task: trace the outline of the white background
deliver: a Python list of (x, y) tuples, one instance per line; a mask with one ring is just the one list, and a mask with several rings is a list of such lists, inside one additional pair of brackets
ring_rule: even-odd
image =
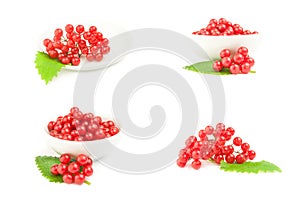
[[(1, 196), (8, 195), (9, 199), (15, 198), (48, 199), (86, 199), (90, 198), (105, 199), (193, 199), (205, 197), (213, 199), (222, 198), (229, 199), (280, 198), (299, 199), (297, 183), (300, 177), (298, 164), (299, 148), (299, 97), (298, 93), (299, 77), (299, 11), (295, 1), (256, 1), (183, 1), (179, 3), (172, 1), (88, 1), (53, 1), (3, 1), (0, 9), (1, 17), (1, 74), (1, 145)], [(100, 165), (96, 165), (94, 174), (90, 179), (92, 186), (81, 186), (50, 183), (40, 175), (34, 164), (34, 157), (38, 155), (53, 154), (47, 147), (43, 137), (45, 124), (54, 116), (67, 113), (69, 108), (73, 105), (73, 91), (77, 73), (62, 72), (53, 82), (46, 86), (40, 79), (34, 66), (34, 60), (40, 38), (44, 31), (53, 26), (61, 27), (68, 23), (113, 22), (129, 30), (137, 28), (167, 28), (187, 35), (207, 24), (209, 19), (224, 17), (251, 30), (256, 30), (263, 34), (256, 66), (257, 74), (253, 75), (222, 77), (226, 98), (226, 116), (225, 123), (236, 128), (237, 134), (245, 138), (257, 152), (257, 160), (267, 160), (279, 165), (284, 172), (271, 174), (239, 174), (222, 172), (216, 167), (204, 167), (198, 171), (190, 169), (180, 169), (174, 165), (156, 173), (144, 175), (131, 175), (119, 173)], [(117, 65), (108, 70), (99, 88), (104, 90), (100, 96), (97, 92), (95, 109), (97, 114), (110, 115), (109, 98), (114, 86), (123, 74), (142, 64), (155, 63), (168, 65), (183, 75), (194, 88), (198, 98), (200, 115), (199, 128), (209, 124), (211, 117), (211, 103), (204, 84), (198, 75), (181, 69), (185, 62), (173, 56), (157, 52), (138, 52), (130, 55)], [(134, 122), (141, 126), (149, 124), (148, 113), (151, 103), (150, 97), (162, 92), (161, 98), (154, 98), (152, 103), (166, 106), (166, 112), (169, 117), (166, 129), (175, 132), (178, 127), (172, 125), (180, 114), (178, 106), (169, 92), (159, 88), (146, 88), (136, 93), (130, 104), (129, 111)], [(146, 145), (140, 145), (138, 141), (126, 141), (119, 147), (130, 152), (146, 152), (158, 150), (168, 143), (168, 137), (161, 136), (166, 143), (158, 144), (154, 141)], [(141, 101), (145, 102), (149, 107), (142, 107)]]

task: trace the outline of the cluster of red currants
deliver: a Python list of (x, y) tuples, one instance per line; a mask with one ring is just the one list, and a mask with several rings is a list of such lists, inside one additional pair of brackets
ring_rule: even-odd
[(213, 19), (210, 20), (208, 25), (204, 28), (200, 29), (200, 31), (196, 31), (191, 34), (199, 35), (218, 36), (222, 36), (239, 35), (243, 35), (258, 34), (257, 30), (252, 32), (248, 30), (244, 30), (244, 28), (238, 24), (231, 24), (233, 23), (224, 18), (220, 18), (219, 20)]
[(224, 49), (220, 52), (220, 56), (221, 60), (218, 60), (213, 63), (213, 70), (218, 72), (222, 70), (224, 68), (229, 68), (230, 73), (233, 74), (237, 74), (241, 73), (246, 74), (250, 72), (251, 68), (254, 64), (255, 62), (253, 58), (248, 55), (248, 50), (247, 48), (242, 46), (238, 48), (236, 53), (231, 57), (231, 53), (229, 49)]
[(92, 175), (93, 174), (93, 170), (92, 166), (93, 162), (92, 159), (87, 156), (83, 154), (79, 154), (75, 159), (74, 162), (72, 159), (70, 154), (62, 154), (59, 159), (61, 163), (57, 164), (54, 164), (51, 168), (50, 170), (52, 174), (56, 176), (61, 175), (63, 179), (64, 183), (70, 184), (74, 183), (80, 185), (84, 183), (86, 177), (88, 177)]
[(71, 64), (77, 67), (80, 63), (80, 58), (83, 54), (88, 61), (100, 61), (103, 59), (103, 55), (109, 53), (110, 49), (109, 45), (109, 40), (103, 37), (103, 35), (101, 32), (97, 31), (97, 27), (91, 26), (86, 32), (83, 25), (77, 25), (75, 29), (70, 23), (65, 26), (66, 35), (64, 37), (64, 33), (62, 29), (58, 28), (54, 31), (54, 36), (53, 41), (47, 38), (43, 40), (43, 43), (46, 48), (46, 51), (50, 57), (54, 59), (58, 59), (61, 63), (66, 64)]
[(80, 111), (78, 107), (74, 107), (70, 109), (70, 113), (64, 116), (59, 116), (56, 121), (49, 121), (48, 126), (49, 134), (54, 137), (65, 140), (76, 141), (88, 141), (101, 139), (113, 136), (119, 133), (119, 128), (114, 125), (116, 124), (112, 121), (102, 121), (102, 118), (98, 116), (95, 116), (91, 113), (85, 113), (85, 114)]
[[(190, 163), (192, 167), (197, 170), (201, 167), (201, 159), (206, 160), (210, 159), (214, 161), (220, 165), (221, 161), (225, 161), (228, 163), (236, 163), (241, 164), (247, 161), (248, 159), (253, 160), (256, 155), (255, 151), (251, 150), (249, 144), (242, 141), (241, 137), (236, 137), (232, 140), (235, 130), (231, 127), (226, 128), (223, 123), (218, 123), (214, 129), (212, 126), (207, 126), (204, 130), (200, 130), (198, 134), (198, 138), (195, 136), (190, 136), (185, 142), (186, 147), (180, 150), (179, 154), (179, 158), (177, 160), (177, 165), (182, 168), (185, 167), (189, 160), (194, 160)], [(231, 142), (231, 144), (225, 144)]]

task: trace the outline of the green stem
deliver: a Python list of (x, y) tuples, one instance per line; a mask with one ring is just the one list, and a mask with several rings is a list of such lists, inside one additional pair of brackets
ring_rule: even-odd
[(92, 185), (90, 184), (92, 183), (86, 180), (83, 182), (88, 185)]

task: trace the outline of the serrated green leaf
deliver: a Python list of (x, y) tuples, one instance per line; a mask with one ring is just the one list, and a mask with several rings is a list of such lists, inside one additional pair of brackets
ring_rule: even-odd
[(60, 162), (58, 157), (46, 156), (37, 156), (35, 159), (36, 164), (39, 170), (43, 176), (51, 182), (59, 183), (63, 183), (63, 181), (62, 176), (56, 176), (52, 174), (50, 170), (52, 166), (52, 165), (57, 164), (61, 163)]
[(57, 75), (65, 65), (59, 62), (55, 59), (50, 58), (46, 53), (38, 51), (36, 55), (35, 64), (37, 65), (35, 66), (38, 71), (39, 75), (40, 74), (42, 81), (43, 79), (46, 83), (47, 84), (54, 78), (52, 77), (56, 77)]
[(281, 169), (277, 166), (275, 164), (262, 160), (264, 161), (256, 162), (246, 162), (242, 164), (230, 164), (223, 161), (222, 161), (220, 165), (220, 169), (226, 171), (231, 172), (250, 173), (254, 173), (265, 172), (263, 173), (272, 172), (281, 172)]
[[(205, 74), (218, 75), (232, 75), (229, 70), (228, 68), (223, 68), (222, 71), (218, 72), (214, 71), (212, 67), (213, 65), (214, 60), (212, 61), (205, 61), (193, 64), (192, 65), (183, 67), (184, 69), (196, 72)], [(250, 73), (257, 73), (254, 71), (250, 71)]]

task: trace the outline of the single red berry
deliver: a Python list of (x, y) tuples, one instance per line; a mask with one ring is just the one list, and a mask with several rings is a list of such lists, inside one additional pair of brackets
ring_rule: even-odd
[(76, 158), (76, 162), (80, 165), (82, 166), (86, 165), (86, 164), (88, 161), (88, 156), (87, 156), (83, 154), (79, 154)]
[(236, 161), (238, 164), (242, 164), (247, 161), (246, 160), (246, 159), (244, 155), (242, 154), (238, 154), (236, 157)]
[(86, 55), (86, 59), (89, 61), (93, 61), (95, 59), (93, 54), (90, 53)]
[(218, 60), (214, 62), (213, 65), (213, 70), (217, 72), (221, 71), (223, 68), (221, 61), (218, 61)]
[(66, 171), (67, 173), (67, 165), (62, 163), (60, 163), (59, 165), (58, 163), (57, 170), (60, 175), (63, 175)]
[(54, 121), (51, 121), (49, 122), (47, 127), (49, 131), (52, 131), (54, 129), (55, 123)]
[(235, 156), (232, 154), (227, 154), (225, 157), (226, 162), (231, 164), (232, 163), (236, 162), (235, 161)]
[(74, 59), (73, 57), (71, 63), (72, 61), (72, 65), (77, 66), (80, 64), (80, 59), (75, 57)]
[(249, 73), (251, 68), (249, 63), (247, 62), (243, 62), (245, 63), (241, 64), (240, 68), (242, 73), (244, 74), (248, 74)]
[(75, 174), (78, 173), (80, 169), (80, 165), (78, 163), (74, 162), (73, 162), (69, 164), (68, 167), (68, 172), (73, 173), (71, 174)]
[(220, 58), (229, 57), (230, 57), (231, 53), (229, 49), (223, 49), (220, 53)]
[(249, 63), (250, 67), (254, 66), (255, 62), (253, 58), (252, 57), (248, 57), (246, 60), (247, 63)]
[(238, 146), (242, 145), (242, 139), (239, 137), (235, 137), (233, 140), (233, 144), (236, 146)]
[(79, 33), (79, 34), (84, 32), (84, 26), (82, 25), (77, 25), (76, 28), (76, 32)]
[(240, 72), (240, 66), (236, 64), (234, 64), (230, 66), (230, 73), (233, 74), (239, 74)]
[(243, 143), (241, 146), (241, 148), (243, 152), (247, 152), (250, 148), (250, 145), (247, 143)]
[(51, 168), (50, 170), (53, 175), (58, 175), (59, 174), (57, 168), (58, 170), (58, 164), (54, 164)]
[(192, 158), (196, 160), (200, 159), (201, 157), (201, 152), (199, 148), (195, 148), (197, 149), (193, 149), (192, 154)]
[(70, 59), (68, 57), (64, 57), (63, 59), (62, 57), (61, 63), (64, 64), (69, 64), (70, 63)]
[(71, 184), (73, 183), (73, 178), (72, 174), (68, 173), (64, 173), (66, 174), (63, 174), (63, 178), (62, 176), (64, 183)]
[(55, 50), (51, 50), (49, 51), (48, 52), (49, 56), (54, 59), (55, 58), (59, 57), (58, 56), (58, 52)]
[(95, 26), (91, 26), (89, 29), (90, 32), (92, 33), (96, 33), (97, 32), (97, 28)]
[(59, 28), (55, 29), (54, 33), (56, 37), (61, 37), (63, 34), (63, 30)]
[(191, 166), (196, 170), (200, 169), (201, 165), (201, 163), (199, 159), (195, 159), (192, 163)]
[(183, 159), (179, 158), (179, 160), (178, 158), (176, 162), (178, 166), (182, 168), (186, 166), (187, 160), (184, 162)]
[(218, 164), (220, 164), (222, 160), (223, 161), (224, 160), (223, 155), (215, 155), (214, 157), (214, 161)]
[(95, 60), (99, 62), (100, 61), (103, 59), (103, 54), (99, 53), (95, 54)]
[(232, 62), (231, 58), (229, 57), (223, 57), (221, 62), (223, 67), (225, 68), (229, 68), (231, 66)]
[(198, 139), (194, 136), (192, 136), (188, 137), (188, 138), (185, 142), (186, 147), (190, 147), (194, 145), (194, 144), (197, 140)]
[(48, 47), (49, 43), (51, 43), (51, 40), (49, 39), (44, 39), (43, 41), (43, 45), (46, 47)]
[(213, 133), (214, 129), (213, 127), (209, 125), (210, 126), (206, 126), (205, 130), (207, 134), (207, 135), (211, 135)]
[(235, 132), (235, 130), (231, 127), (229, 127), (225, 130), (228, 131), (232, 134), (230, 135), (233, 136)]
[(65, 27), (65, 31), (68, 33), (72, 33), (74, 30), (74, 29), (73, 25), (69, 24), (68, 23)]
[(71, 155), (67, 153), (63, 154), (62, 154), (59, 159), (61, 163), (65, 164), (69, 164), (71, 160)]
[(79, 173), (75, 175), (74, 178), (74, 183), (78, 185), (82, 185), (84, 183), (85, 179), (85, 175), (81, 173)]
[(237, 51), (238, 53), (243, 55), (245, 58), (248, 54), (248, 49), (246, 47), (242, 46), (243, 47), (239, 47)]
[(244, 56), (242, 54), (238, 53), (236, 53), (233, 57), (233, 61), (237, 64), (241, 64), (244, 60)]
[(207, 136), (207, 132), (204, 130), (200, 130), (198, 134), (201, 139), (203, 139)]
[(249, 159), (252, 160), (256, 157), (256, 152), (253, 150), (249, 150), (248, 153)]
[(88, 177), (89, 175), (90, 177), (93, 173), (93, 168), (89, 165), (85, 165), (87, 166), (84, 166), (83, 170), (83, 174)]

